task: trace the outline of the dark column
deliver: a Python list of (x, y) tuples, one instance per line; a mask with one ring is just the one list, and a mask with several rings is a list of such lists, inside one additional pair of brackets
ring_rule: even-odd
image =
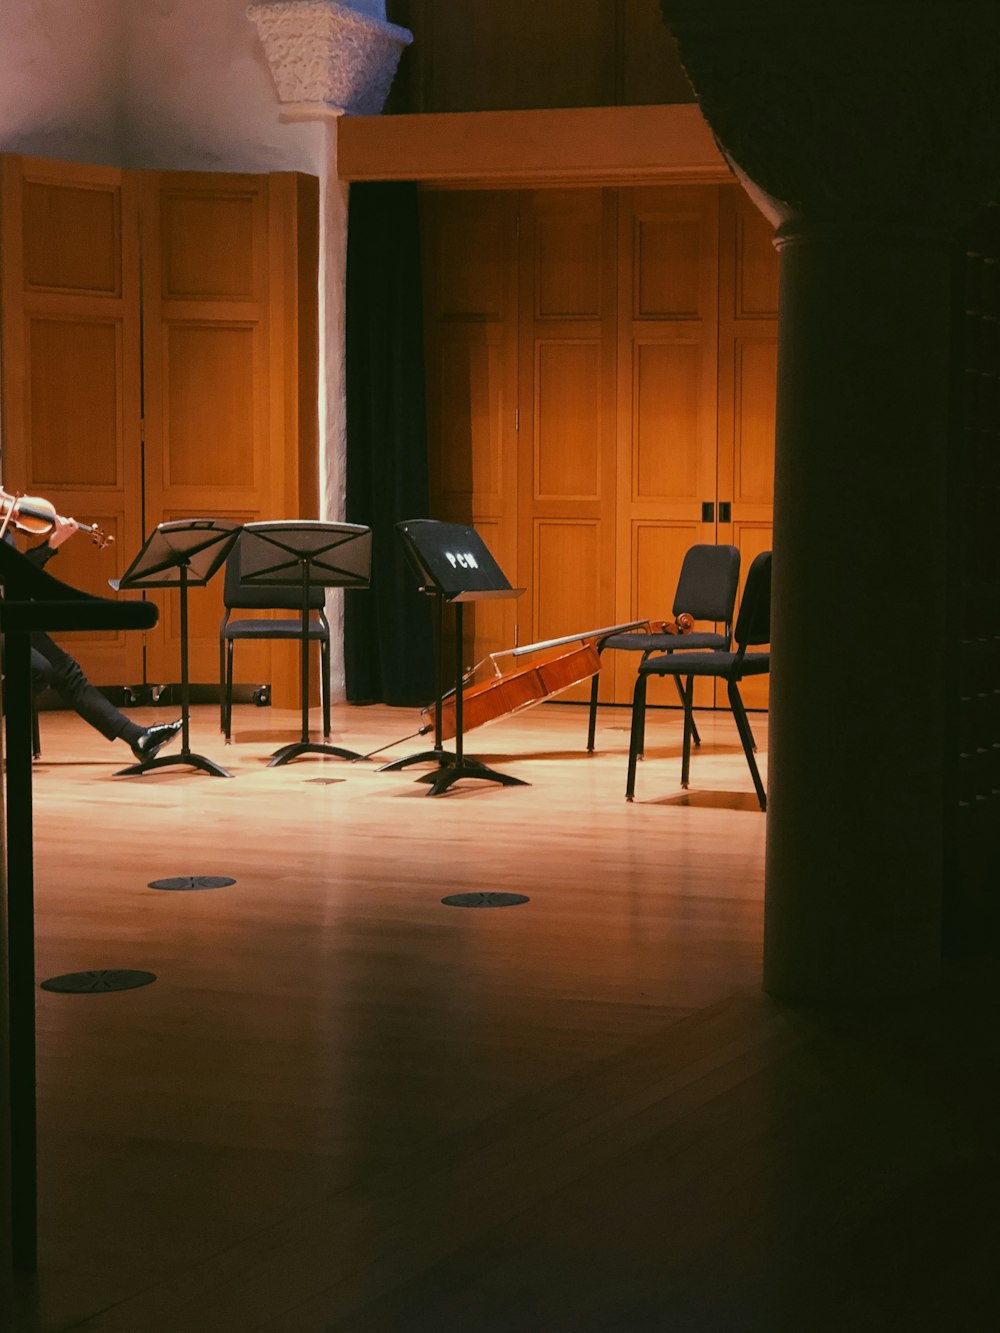
[(945, 806), (947, 595), (946, 491), (949, 425), (952, 242), (959, 221), (992, 195), (1000, 172), (1000, 138), (987, 111), (1000, 70), (1000, 23), (996, 5), (927, 3), (916, 16), (876, 4), (790, 19), (775, 6), (664, 0), (663, 7), (706, 115), (748, 190), (775, 223), (781, 267), (774, 549), (773, 652), (764, 986), (782, 997), (818, 1001), (866, 999), (912, 993), (934, 985), (940, 964)]

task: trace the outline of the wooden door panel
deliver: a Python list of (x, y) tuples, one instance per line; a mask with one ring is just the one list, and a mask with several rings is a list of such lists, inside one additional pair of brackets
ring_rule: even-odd
[(637, 340), (633, 346), (632, 401), (633, 420), (631, 497), (634, 503), (700, 502), (709, 482), (705, 475), (699, 419), (702, 407), (704, 350), (698, 341), (668, 342)]
[(533, 500), (536, 504), (556, 501), (597, 501), (601, 492), (605, 413), (609, 410), (602, 400), (602, 347), (599, 340), (540, 340), (535, 341), (534, 400)]
[(266, 329), (257, 324), (202, 320), (198, 322), (164, 320), (160, 345), (162, 349), (160, 419), (161, 449), (159, 474), (164, 497), (175, 491), (258, 492), (266, 482), (267, 440), (260, 423), (267, 421)]
[[(509, 192), (424, 192), (421, 197), (431, 517), (474, 526), (511, 582), (517, 583), (516, 467), (517, 385), (517, 196)], [(466, 606), (464, 659), (469, 666), (515, 643), (517, 613), (512, 600)], [(450, 664), (454, 652), (451, 615), (445, 617), (445, 655)]]
[(764, 506), (769, 514), (773, 504), (774, 482), (774, 449), (777, 343), (774, 337), (740, 338), (735, 341), (731, 351), (733, 372), (732, 500), (735, 510), (747, 505)]
[(602, 262), (604, 238), (603, 202), (599, 191), (554, 191), (543, 199), (535, 196), (532, 268), (533, 312), (535, 321), (600, 320), (603, 308)]
[[(614, 191), (555, 189), (521, 194), (519, 369), (520, 432), (518, 442), (518, 582), (528, 588), (517, 609), (519, 643), (533, 642), (607, 625), (614, 619), (615, 434), (616, 418), (615, 314), (617, 301), (616, 200)], [(579, 688), (564, 698), (585, 697)]]
[[(563, 519), (536, 519), (533, 538), (532, 586), (530, 590), (534, 615), (531, 624), (529, 642), (540, 642), (608, 624), (602, 618), (607, 602), (602, 568), (604, 535), (597, 520)], [(562, 693), (559, 698), (568, 701), (583, 701), (589, 698), (589, 682)]]
[(710, 304), (713, 287), (711, 279), (711, 254), (706, 244), (704, 211), (684, 208), (677, 190), (646, 190), (634, 194), (635, 210), (632, 216), (632, 320), (700, 321), (713, 315)]
[(437, 478), (436, 495), (449, 514), (471, 514), (474, 509), (491, 513), (503, 506), (504, 446), (507, 430), (506, 415), (514, 412), (505, 392), (505, 351), (501, 338), (492, 330), (475, 328), (447, 336), (428, 349), (428, 369), (435, 426), (430, 435), (431, 470)]
[(122, 488), (123, 470), (120, 391), (125, 353), (123, 343), (124, 332), (121, 319), (41, 314), (25, 316), (28, 374), (28, 417), (26, 423), (31, 442), (31, 487), (49, 490), (68, 486)]
[(103, 173), (89, 175), (91, 169), (71, 169), (68, 164), (28, 162), (22, 190), (24, 250), (24, 291), (36, 294), (45, 292), (121, 298), (126, 280), (122, 264), (123, 224), (123, 201), (121, 181)]
[[(49, 569), (61, 581), (103, 597), (115, 597), (107, 579), (117, 576), (141, 542), (141, 492), (138, 189), (136, 176), (120, 170), (4, 155), (0, 161), (2, 225), (4, 483), (9, 489), (46, 496), (60, 512), (103, 527), (116, 542), (101, 553), (81, 535), (63, 547)], [(82, 632), (60, 637), (96, 684), (138, 683), (142, 680), (143, 634)]]
[[(313, 374), (312, 341), (298, 342), (297, 287), (309, 275), (309, 193), (298, 190), (297, 178), (200, 173), (148, 173), (144, 179), (143, 210), (145, 233), (157, 239), (144, 262), (146, 527), (182, 518), (215, 517), (249, 521), (316, 516), (301, 509), (315, 489), (302, 476), (311, 464), (307, 422), (295, 412), (302, 405), (296, 376)], [(222, 612), (222, 573), (206, 588), (190, 590), (189, 664), (192, 683), (214, 683), (218, 676), (218, 627)], [(240, 645), (236, 653), (239, 678), (273, 683), (275, 702), (286, 706), (297, 702), (297, 666), (282, 645)], [(179, 679), (177, 593), (170, 593), (161, 623), (149, 635), (147, 670), (151, 681), (165, 682)], [(309, 335), (308, 303), (303, 316), (304, 334)]]

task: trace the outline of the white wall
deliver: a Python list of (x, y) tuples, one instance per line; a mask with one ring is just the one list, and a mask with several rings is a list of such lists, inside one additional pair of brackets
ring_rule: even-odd
[(324, 135), (317, 123), (278, 123), (278, 100), (256, 31), (246, 14), (247, 0), (124, 0), (125, 46), (123, 96), (127, 160), (122, 165), (146, 168), (237, 171), (297, 170), (319, 175), (324, 167)]
[(122, 0), (0, 0), (0, 150), (108, 165), (121, 165), (120, 89), (124, 35)]

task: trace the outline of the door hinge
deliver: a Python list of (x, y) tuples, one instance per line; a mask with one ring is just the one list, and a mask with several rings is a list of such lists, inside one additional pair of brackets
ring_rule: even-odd
[(514, 423), (515, 431), (518, 432), (520, 428), (520, 417), (519, 408), (515, 408), (514, 416), (515, 420)]

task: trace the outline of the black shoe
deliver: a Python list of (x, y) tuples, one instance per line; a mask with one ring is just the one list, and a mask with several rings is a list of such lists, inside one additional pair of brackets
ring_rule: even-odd
[(182, 729), (182, 718), (170, 723), (158, 724), (147, 728), (137, 740), (131, 745), (132, 752), (138, 761), (145, 762), (154, 758), (162, 748), (175, 738)]

